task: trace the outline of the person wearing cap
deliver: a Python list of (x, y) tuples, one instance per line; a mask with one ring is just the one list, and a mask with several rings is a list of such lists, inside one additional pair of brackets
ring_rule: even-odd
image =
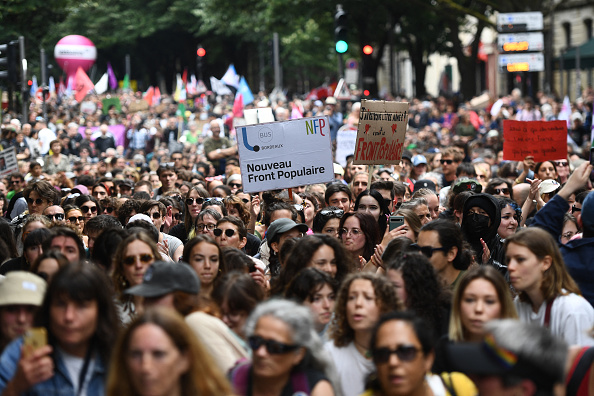
[(271, 223), (266, 234), (266, 240), (271, 252), (268, 269), (270, 273), (273, 277), (278, 275), (280, 271), (280, 263), (278, 257), (280, 250), (287, 239), (292, 238), (300, 238), (307, 233), (308, 229), (307, 225), (302, 223), (297, 223), (290, 219), (284, 218), (280, 218)]
[(324, 115), (328, 116), (329, 120), (330, 133), (332, 142), (336, 141), (338, 131), (343, 124), (343, 116), (341, 112), (337, 111), (337, 99), (333, 97), (326, 98), (323, 114)]
[(411, 160), (412, 168), (409, 177), (414, 182), (422, 178), (423, 174), (427, 172), (427, 160), (425, 156), (418, 154), (413, 156)]
[[(582, 202), (581, 215), (578, 219), (578, 223), (583, 231), (583, 238), (571, 240), (565, 244), (560, 246), (560, 250), (569, 273), (577, 283), (582, 295), (594, 306), (594, 276), (591, 270), (591, 263), (594, 256), (594, 195), (591, 191)], [(537, 212), (531, 225), (545, 229), (558, 242), (563, 228), (563, 218), (570, 208), (568, 201), (570, 196), (587, 184), (593, 168), (588, 162), (584, 162), (575, 170), (561, 189), (542, 209)]]
[(563, 383), (565, 375), (565, 364), (567, 353), (567, 345), (562, 339), (551, 334), (549, 330), (538, 325), (519, 322), (511, 319), (492, 321), (485, 326), (487, 333), (482, 343), (460, 343), (447, 345), (447, 354), (453, 370), (469, 375), (474, 381), (480, 395), (520, 395), (524, 396), (557, 394), (555, 387)]
[(35, 311), (42, 303), (46, 287), (46, 282), (40, 277), (29, 272), (21, 271), (10, 271), (0, 281), (0, 352), (4, 350), (9, 343), (16, 338), (23, 335), (32, 325)]

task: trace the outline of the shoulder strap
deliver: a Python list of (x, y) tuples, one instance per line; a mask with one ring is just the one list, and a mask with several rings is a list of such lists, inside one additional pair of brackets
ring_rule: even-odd
[(231, 374), (231, 381), (234, 387), (238, 394), (243, 396), (247, 394), (248, 380), (249, 374), (251, 367), (251, 363), (242, 363), (244, 364), (239, 364), (234, 368), (232, 369)]
[[(457, 396), (453, 381), (451, 374), (452, 373), (450, 373), (445, 372), (438, 376), (441, 380), (449, 395), (453, 396)], [(446, 375), (447, 377), (447, 382), (446, 379)]]
[(550, 326), (550, 322), (552, 306), (556, 298), (556, 295), (554, 298), (548, 301), (547, 302), (545, 313), (544, 324), (543, 324), (545, 328), (549, 328)]
[(302, 392), (308, 395), (310, 394), (309, 383), (306, 375), (302, 370), (291, 373), (291, 380), (294, 394), (300, 392)]
[(590, 347), (580, 356), (576, 367), (569, 379), (566, 390), (566, 396), (576, 396), (578, 392), (580, 386), (583, 380), (591, 366), (594, 361), (594, 347)]

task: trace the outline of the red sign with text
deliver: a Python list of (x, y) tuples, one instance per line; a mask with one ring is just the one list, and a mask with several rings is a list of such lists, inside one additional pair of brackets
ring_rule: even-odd
[(503, 123), (504, 138), (503, 155), (504, 160), (518, 161), (522, 161), (528, 156), (533, 156), (535, 162), (540, 162), (548, 160), (557, 160), (567, 158), (567, 125), (566, 121), (519, 121), (505, 120)]

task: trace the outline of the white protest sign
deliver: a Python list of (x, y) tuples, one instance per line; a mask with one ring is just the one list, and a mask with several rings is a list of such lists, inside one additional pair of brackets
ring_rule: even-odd
[(357, 133), (357, 129), (348, 125), (344, 125), (337, 131), (336, 146), (335, 159), (343, 168), (346, 167), (347, 162), (346, 158), (350, 155), (353, 155), (355, 149)]
[(249, 193), (275, 189), (289, 188), (307, 184), (324, 183), (331, 181), (334, 176), (331, 147), (329, 122), (328, 116), (320, 117), (303, 118), (294, 120), (237, 127), (237, 137), (243, 188), (243, 191)]
[(408, 122), (408, 116), (409, 104), (399, 102), (362, 100), (355, 151), (353, 164), (399, 164), (402, 155), (406, 129)]
[(18, 164), (16, 156), (16, 151), (14, 147), (0, 151), (0, 177), (5, 177), (9, 175), (14, 172), (18, 172)]

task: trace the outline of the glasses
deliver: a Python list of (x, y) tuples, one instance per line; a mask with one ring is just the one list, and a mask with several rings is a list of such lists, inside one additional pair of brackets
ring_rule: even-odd
[(19, 180), (14, 180), (10, 181), (10, 184), (19, 184), (22, 182)]
[(324, 209), (319, 212), (322, 216), (324, 216), (335, 215), (340, 218), (344, 215), (344, 211), (341, 209)]
[(197, 205), (200, 205), (204, 203), (205, 199), (200, 197), (195, 199), (193, 198), (186, 198), (185, 202), (187, 206), (190, 206), (194, 204), (195, 201)]
[(569, 165), (567, 161), (556, 161), (554, 162), (557, 167), (565, 167)]
[(27, 198), (26, 200), (29, 205), (32, 205), (34, 202), (36, 205), (40, 205), (43, 204), (44, 200), (40, 198), (34, 200), (31, 198)]
[(441, 159), (440, 162), (442, 165), (445, 164), (451, 165), (454, 161), (451, 159)]
[(183, 159), (183, 157), (172, 157), (171, 159), (174, 161), (179, 161)]
[(577, 212), (581, 212), (581, 208), (579, 208), (574, 205), (572, 207), (571, 213), (572, 211), (572, 215), (573, 214)]
[(259, 336), (255, 336), (248, 337), (248, 342), (252, 350), (256, 351), (260, 349), (260, 347), (265, 346), (268, 353), (271, 354), (284, 354), (288, 352), (293, 351), (300, 347), (297, 345), (290, 345), (269, 339), (265, 339)]
[(241, 201), (246, 204), (250, 202), (250, 200), (246, 198), (242, 198)]
[(342, 236), (346, 236), (350, 233), (352, 236), (356, 237), (362, 234), (363, 234), (362, 230), (355, 228), (349, 230), (345, 228), (344, 228), (340, 230), (340, 235)]
[(496, 195), (500, 195), (501, 193), (505, 194), (509, 194), (509, 191), (511, 191), (507, 188), (495, 188), (494, 191)]
[(561, 234), (561, 238), (570, 239), (575, 235), (576, 235), (576, 233), (571, 231)]
[(103, 212), (106, 213), (110, 214), (111, 213), (113, 212), (114, 208), (112, 207), (104, 207), (104, 208)]
[(83, 222), (84, 221), (84, 217), (82, 216), (77, 217), (75, 216), (71, 216), (73, 217), (68, 217), (68, 221), (71, 223), (79, 222)]
[(160, 213), (158, 212), (154, 212), (151, 214), (147, 213), (143, 213), (146, 215), (150, 217), (153, 217), (151, 218), (157, 220), (160, 219), (162, 217)]
[(146, 264), (151, 262), (154, 258), (153, 254), (146, 253), (145, 254), (135, 255), (128, 256), (124, 257), (123, 262), (126, 265), (132, 265), (139, 259), (142, 263)]
[(96, 213), (97, 211), (97, 206), (81, 206), (80, 208), (82, 212), (83, 213), (85, 214), (89, 212), (89, 211), (92, 213)]
[(173, 217), (176, 220), (181, 221), (183, 218), (183, 214), (181, 213), (176, 213), (178, 214), (174, 214)]
[(213, 231), (216, 227), (216, 225), (214, 224), (196, 224), (196, 228), (198, 231), (202, 231), (204, 230)]
[(231, 188), (241, 188), (242, 186), (242, 184), (238, 183), (230, 183), (229, 186)]
[(209, 197), (211, 198), (207, 198), (203, 201), (208, 202), (214, 201), (217, 202), (223, 202), (223, 198), (219, 197)]
[(399, 360), (403, 362), (409, 362), (413, 361), (416, 357), (419, 349), (411, 345), (401, 345), (394, 349), (390, 349), (386, 347), (374, 349), (372, 354), (374, 363), (379, 364), (383, 364), (388, 362), (392, 354), (396, 354)]
[(213, 232), (216, 237), (220, 237), (223, 233), (224, 230), (225, 235), (230, 238), (231, 236), (232, 238), (235, 233), (235, 230), (231, 229), (229, 229), (223, 230), (219, 228), (215, 228), (213, 231)]
[(54, 221), (54, 217), (56, 221), (63, 221), (65, 217), (65, 214), (61, 213), (56, 213), (58, 214), (48, 214), (44, 216), (51, 221)]
[(411, 248), (420, 252), (428, 258), (431, 258), (434, 252), (437, 251), (446, 251), (448, 250), (444, 247), (439, 247), (435, 248), (430, 246), (420, 246), (417, 244), (411, 244), (410, 246)]

